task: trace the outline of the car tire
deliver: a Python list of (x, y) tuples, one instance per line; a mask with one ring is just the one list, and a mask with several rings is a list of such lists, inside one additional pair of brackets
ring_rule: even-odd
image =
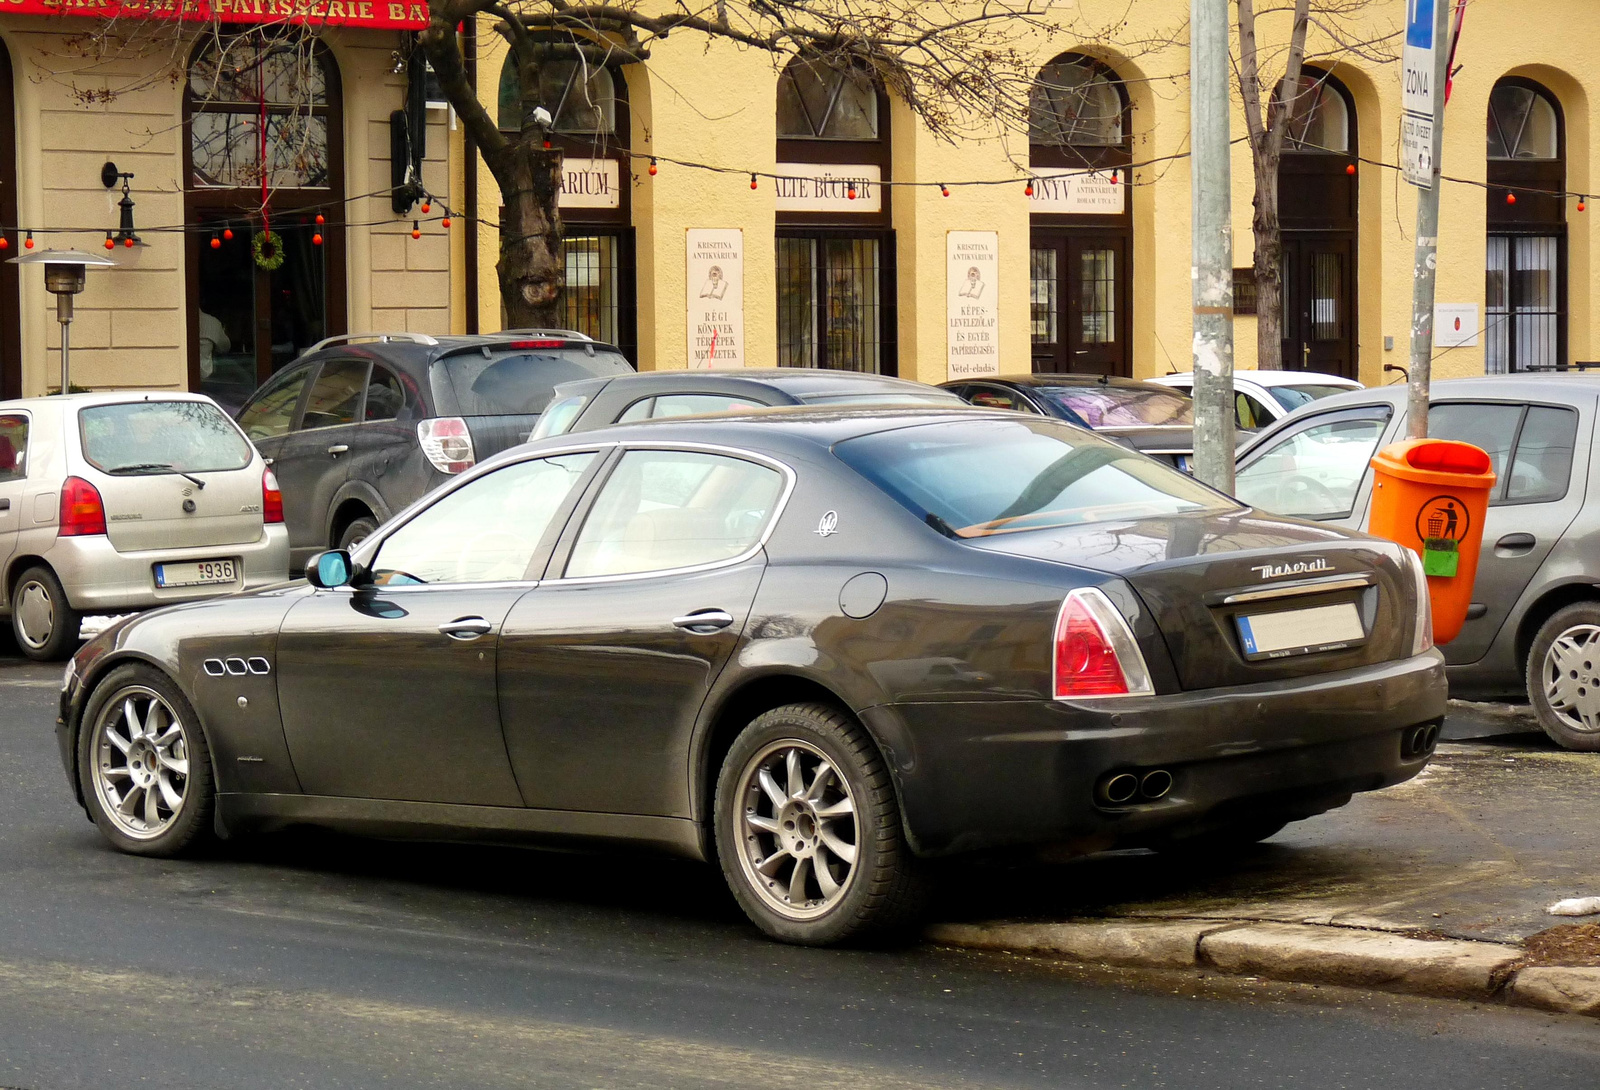
[(82, 615), (72, 607), (59, 580), (50, 568), (40, 565), (27, 569), (13, 587), (11, 599), (11, 620), (16, 641), (24, 655), (37, 661), (59, 661), (68, 658), (81, 642), (79, 637)]
[(851, 715), (824, 704), (794, 704), (768, 711), (751, 722), (736, 739), (722, 765), (715, 795), (715, 837), (721, 867), (731, 891), (745, 913), (767, 936), (803, 945), (823, 945), (906, 932), (918, 921), (925, 898), (925, 878), (904, 837), (899, 808), (887, 768), (871, 737)]
[(1526, 668), (1526, 684), (1529, 700), (1545, 733), (1563, 748), (1580, 751), (1600, 751), (1600, 602), (1578, 602), (1558, 610), (1541, 626), (1532, 643)]
[(193, 708), (176, 685), (163, 673), (145, 664), (118, 666), (97, 683), (88, 700), (78, 732), (77, 763), (80, 790), (93, 820), (111, 843), (122, 852), (168, 858), (192, 850), (210, 838), (215, 804), (214, 779), (208, 744)]
[(336, 546), (339, 550), (351, 551), (378, 529), (378, 523), (373, 517), (363, 516), (352, 520), (342, 531)]

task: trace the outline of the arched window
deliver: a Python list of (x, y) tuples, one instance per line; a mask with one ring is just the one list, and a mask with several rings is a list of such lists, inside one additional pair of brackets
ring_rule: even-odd
[(1127, 106), (1120, 82), (1104, 66), (1086, 57), (1067, 54), (1042, 67), (1030, 92), (1029, 111), (1030, 143), (1052, 147), (1106, 148), (1122, 146), (1125, 141), (1125, 117)]
[(1288, 128), (1285, 137), (1285, 151), (1348, 153), (1351, 147), (1350, 107), (1341, 91), (1329, 83), (1330, 76), (1316, 72), (1306, 72), (1300, 77), (1298, 90), (1291, 101)]
[[(1567, 365), (1567, 247), (1563, 119), (1559, 103), (1546, 87), (1524, 78), (1503, 78), (1491, 90), (1487, 115), (1487, 202), (1486, 301), (1483, 337), (1487, 373), (1551, 370)], [(1508, 193), (1516, 194), (1515, 204), (1505, 200)]]
[[(256, 28), (224, 36), (206, 35), (190, 61), (185, 84), (186, 164), (185, 210), (190, 229), (186, 241), (190, 385), (229, 406), (239, 405), (260, 382), (322, 338), (345, 330), (344, 178), (340, 81), (336, 62), (323, 44), (293, 29)], [(267, 189), (266, 234), (263, 229), (263, 184)]]
[(865, 74), (835, 70), (798, 56), (786, 66), (779, 78), (777, 113), (778, 139), (869, 141), (879, 139), (878, 89)]
[[(539, 101), (534, 105), (546, 108), (553, 118), (551, 132), (578, 137), (614, 136), (617, 130), (616, 81), (609, 67), (580, 58), (562, 59), (552, 58), (541, 63), (539, 75)], [(498, 99), (498, 126), (503, 131), (518, 132), (523, 128), (523, 107), (515, 58), (509, 54), (501, 70)]]

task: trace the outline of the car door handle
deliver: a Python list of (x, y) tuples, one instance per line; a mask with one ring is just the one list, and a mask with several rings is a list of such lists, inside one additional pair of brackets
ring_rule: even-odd
[(328, 447), (326, 452), (331, 455), (336, 456), (347, 452), (349, 448), (347, 444), (336, 444)]
[(463, 641), (470, 641), (490, 633), (493, 629), (493, 625), (482, 617), (462, 617), (439, 625), (438, 630), (453, 639)]
[(734, 621), (733, 616), (725, 611), (717, 609), (704, 609), (676, 618), (672, 622), (673, 626), (698, 634), (709, 634), (732, 625)]
[(9, 498), (0, 498), (0, 511), (10, 510), (11, 502)]
[(1504, 535), (1496, 541), (1495, 547), (1507, 549), (1532, 549), (1536, 544), (1536, 538), (1531, 534), (1519, 532)]

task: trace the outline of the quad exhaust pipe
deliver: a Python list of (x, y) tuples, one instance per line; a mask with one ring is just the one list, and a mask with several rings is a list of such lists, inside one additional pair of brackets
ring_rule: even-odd
[(1095, 789), (1096, 800), (1099, 804), (1117, 806), (1140, 802), (1153, 802), (1167, 795), (1173, 787), (1174, 781), (1172, 774), (1165, 769), (1115, 771), (1102, 777)]
[(1402, 756), (1408, 759), (1416, 759), (1431, 753), (1438, 739), (1440, 727), (1438, 723), (1430, 723), (1410, 729), (1402, 734)]

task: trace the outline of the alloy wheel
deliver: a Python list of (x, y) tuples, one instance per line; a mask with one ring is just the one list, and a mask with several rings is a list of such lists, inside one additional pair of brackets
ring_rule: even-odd
[(1600, 652), (1600, 626), (1581, 624), (1567, 629), (1557, 636), (1546, 653), (1543, 670), (1544, 691), (1551, 710), (1573, 730), (1588, 733), (1600, 732)]
[(843, 775), (820, 749), (797, 739), (783, 739), (764, 747), (748, 762), (740, 775), (735, 819), (741, 865), (748, 883), (776, 913), (793, 920), (812, 919), (829, 911), (846, 895), (856, 874), (860, 828), (856, 803)]
[(144, 685), (130, 685), (118, 691), (104, 706), (95, 724), (90, 746), (93, 784), (109, 820), (124, 834), (136, 840), (154, 839), (170, 828), (184, 810), (190, 780), (187, 729), (164, 698)]
[(54, 632), (56, 611), (54, 602), (48, 588), (38, 581), (30, 579), (23, 582), (17, 589), (16, 603), (17, 633), (20, 639), (32, 649), (37, 650), (48, 644)]

